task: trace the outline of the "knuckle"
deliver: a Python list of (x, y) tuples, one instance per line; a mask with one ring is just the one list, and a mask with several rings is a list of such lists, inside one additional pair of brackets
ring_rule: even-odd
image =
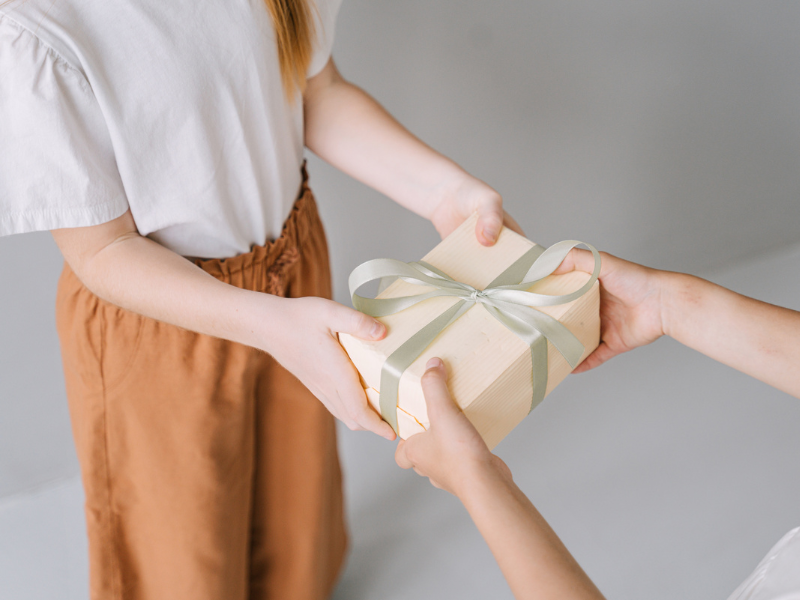
[(331, 323), (335, 323), (337, 320), (339, 309), (338, 304), (331, 302), (323, 302), (317, 307), (319, 314), (325, 318), (327, 322)]
[(361, 312), (356, 311), (352, 311), (351, 316), (351, 325), (354, 331), (365, 332), (369, 331), (369, 317)]
[(361, 422), (369, 420), (371, 413), (370, 409), (367, 407), (366, 402), (364, 402), (357, 405), (352, 409), (351, 416), (356, 420)]
[(363, 425), (364, 421), (361, 416), (358, 410), (352, 410), (352, 409), (348, 411), (348, 416), (347, 421), (352, 424), (351, 430), (362, 430), (364, 429)]
[(356, 414), (351, 416), (351, 420), (355, 423), (359, 430), (368, 430), (375, 429), (370, 427), (368, 422), (361, 414)]
[(415, 444), (410, 444), (406, 443), (405, 454), (408, 461), (414, 465), (417, 465), (420, 459), (418, 446)]
[(486, 207), (494, 210), (500, 208), (502, 205), (502, 195), (496, 190), (490, 188), (486, 190), (486, 192), (483, 196), (483, 205)]
[(324, 314), (324, 306), (319, 303), (316, 298), (306, 297), (300, 298), (293, 299), (296, 301), (296, 305), (302, 309), (302, 313), (300, 314), (316, 315), (321, 313)]

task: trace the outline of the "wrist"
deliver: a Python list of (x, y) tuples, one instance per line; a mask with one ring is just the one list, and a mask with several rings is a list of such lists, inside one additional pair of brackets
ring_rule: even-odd
[(663, 272), (659, 274), (661, 279), (660, 285), (661, 291), (661, 320), (664, 334), (675, 339), (681, 339), (681, 327), (686, 302), (695, 302), (699, 300), (695, 285), (697, 278), (687, 274), (671, 272)]
[(448, 205), (447, 201), (456, 198), (463, 189), (478, 180), (449, 159), (442, 157), (443, 161), (429, 187), (425, 204), (428, 213), (424, 217), (434, 221), (444, 207)]
[(280, 308), (287, 299), (269, 294), (247, 290), (236, 289), (236, 294), (230, 308), (232, 318), (230, 323), (231, 337), (234, 341), (259, 349), (273, 355), (275, 343), (281, 336), (280, 327), (284, 320), (279, 316)]
[(462, 502), (467, 507), (484, 496), (487, 491), (501, 487), (514, 486), (510, 471), (501, 460), (492, 454), (488, 460), (474, 461), (465, 466), (461, 474), (456, 480), (454, 493)]
[(499, 508), (503, 506), (508, 506), (508, 502), (515, 504), (525, 504), (528, 500), (511, 478), (510, 473), (507, 474), (496, 468), (489, 468), (476, 474), (468, 483), (460, 488), (457, 496), (473, 520), (477, 524), (485, 520), (487, 516), (496, 514)]

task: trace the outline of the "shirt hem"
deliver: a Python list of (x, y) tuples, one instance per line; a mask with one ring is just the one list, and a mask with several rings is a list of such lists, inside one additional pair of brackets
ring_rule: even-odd
[(123, 215), (129, 208), (127, 202), (123, 201), (85, 207), (80, 207), (32, 210), (0, 215), (0, 236), (10, 235), (58, 229), (99, 225), (110, 221)]

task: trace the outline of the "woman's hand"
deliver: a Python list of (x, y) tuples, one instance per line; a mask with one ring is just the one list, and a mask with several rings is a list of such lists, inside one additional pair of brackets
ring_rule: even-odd
[(379, 191), (420, 216), (430, 219), (442, 237), (448, 235), (474, 212), (478, 212), (480, 219), (475, 233), (480, 243), (489, 247), (495, 243), (503, 224), (517, 232), (522, 233), (518, 225), (503, 211), (502, 198), (494, 189), (470, 175), (454, 162), (428, 146), (408, 131), (368, 94), (342, 77), (332, 58), (320, 72), (308, 80), (304, 94), (305, 145), (324, 160), (363, 183)]
[[(591, 354), (575, 369), (575, 373), (586, 371), (598, 366), (616, 355), (650, 343), (665, 334), (664, 314), (666, 279), (675, 274), (648, 268), (619, 258), (601, 251), (600, 297), (601, 342), (597, 349)], [(587, 250), (573, 249), (555, 273), (559, 274), (575, 270), (591, 273), (594, 267), (593, 255)]]
[(505, 226), (522, 235), (523, 231), (513, 218), (504, 211), (502, 198), (499, 193), (485, 183), (465, 173), (461, 173), (454, 183), (444, 186), (441, 199), (429, 218), (443, 239), (476, 211), (479, 217), (476, 229), (476, 236), (481, 245), (490, 246), (496, 242), (502, 227)]
[(398, 444), (395, 456), (397, 464), (404, 469), (413, 468), (418, 474), (428, 477), (433, 485), (460, 497), (464, 495), (469, 484), (480, 479), (487, 473), (499, 474), (510, 481), (511, 473), (503, 461), (491, 453), (478, 432), (452, 400), (447, 387), (445, 366), (439, 358), (431, 358), (427, 364), (427, 370), (421, 380), (423, 392), (425, 396), (430, 426), (428, 431), (417, 434)]
[(368, 430), (390, 440), (396, 439), (393, 430), (369, 405), (357, 372), (348, 356), (338, 341), (337, 332), (347, 333), (364, 340), (380, 340), (386, 335), (386, 328), (380, 321), (330, 300), (315, 297), (289, 298), (271, 297), (277, 307), (271, 308), (265, 324), (268, 329), (263, 335), (264, 342), (262, 348), (276, 358), (278, 362), (298, 378), (327, 408), (332, 414), (352, 430)]
[[(752, 376), (800, 399), (800, 379), (797, 366), (800, 362), (800, 312), (772, 305), (746, 297), (694, 276), (647, 268), (601, 252), (600, 295), (601, 344), (574, 372), (581, 372), (594, 368), (620, 353), (648, 344), (663, 335), (668, 335), (677, 341), (720, 362)], [(594, 263), (588, 251), (575, 249), (569, 254), (556, 273), (578, 270), (591, 272)]]

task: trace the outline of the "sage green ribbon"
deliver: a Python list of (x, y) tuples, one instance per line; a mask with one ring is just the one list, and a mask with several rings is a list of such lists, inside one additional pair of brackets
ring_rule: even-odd
[[(407, 263), (391, 259), (373, 259), (355, 268), (348, 279), (353, 304), (356, 309), (373, 317), (388, 316), (434, 297), (453, 296), (461, 299), (420, 329), (390, 355), (382, 364), (380, 384), (380, 413), (397, 434), (397, 404), (400, 379), (403, 373), (433, 341), (438, 334), (476, 304), (480, 303), (494, 317), (526, 343), (531, 350), (533, 391), (529, 413), (544, 397), (547, 385), (547, 339), (551, 342), (574, 369), (584, 351), (584, 346), (566, 327), (550, 316), (531, 307), (564, 304), (577, 299), (589, 290), (598, 278), (601, 264), (597, 250), (589, 244), (570, 240), (556, 243), (546, 250), (536, 244), (498, 276), (483, 291), (455, 280), (440, 270), (422, 261)], [(527, 291), (533, 284), (554, 272), (573, 248), (581, 243), (592, 252), (595, 263), (590, 279), (576, 291), (561, 295), (547, 295)], [(381, 299), (358, 296), (356, 292), (363, 284), (386, 277), (399, 278), (409, 283), (434, 288), (418, 295)]]

